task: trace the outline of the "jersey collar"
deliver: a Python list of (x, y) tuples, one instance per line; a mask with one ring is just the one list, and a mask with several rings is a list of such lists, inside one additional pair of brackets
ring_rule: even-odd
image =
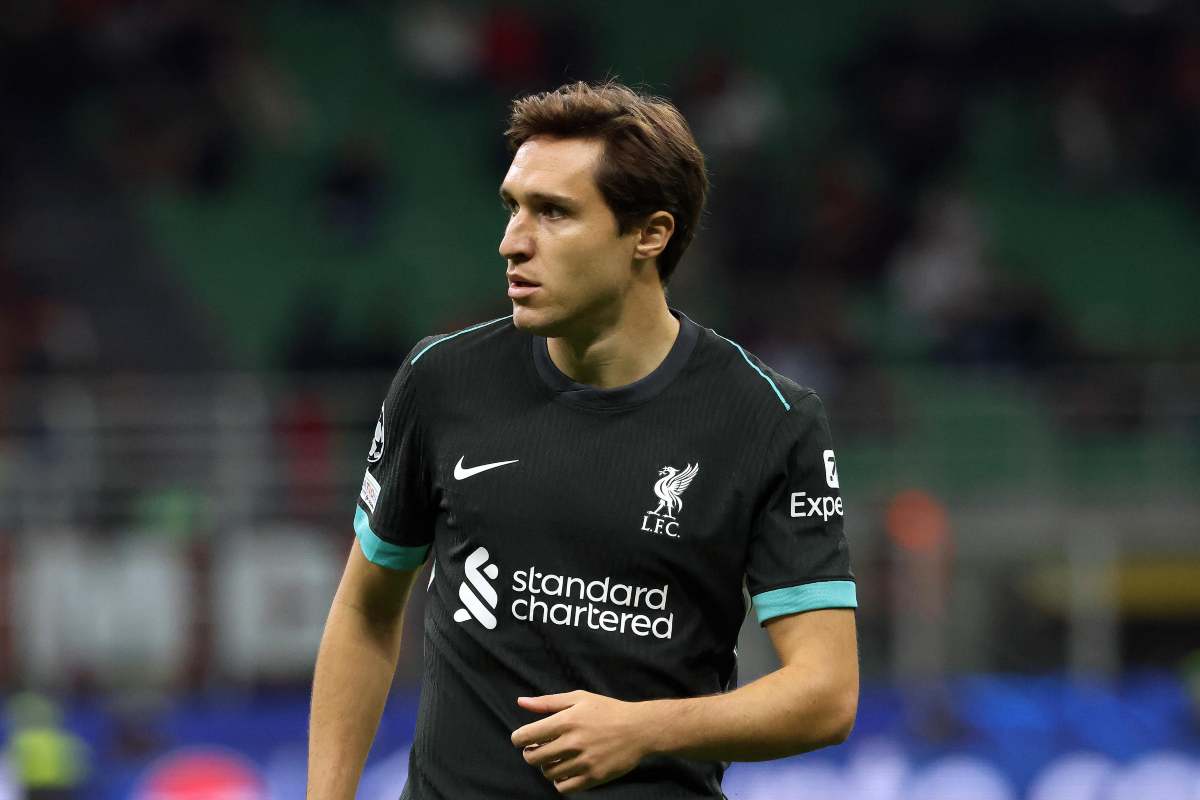
[(682, 370), (690, 357), (699, 338), (699, 326), (685, 315), (675, 309), (669, 309), (680, 322), (679, 332), (669, 352), (659, 366), (646, 376), (630, 384), (606, 389), (576, 382), (558, 369), (549, 356), (546, 337), (532, 336), (533, 359), (539, 379), (562, 400), (580, 406), (599, 409), (611, 409), (640, 404), (654, 397), (664, 390)]

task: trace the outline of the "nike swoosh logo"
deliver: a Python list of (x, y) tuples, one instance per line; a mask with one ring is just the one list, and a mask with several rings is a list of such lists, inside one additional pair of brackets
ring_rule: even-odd
[(459, 459), (454, 469), (454, 476), (456, 480), (463, 480), (470, 477), (488, 470), (514, 463), (518, 463), (519, 460), (511, 460), (486, 464), (468, 468), (463, 467), (464, 456)]

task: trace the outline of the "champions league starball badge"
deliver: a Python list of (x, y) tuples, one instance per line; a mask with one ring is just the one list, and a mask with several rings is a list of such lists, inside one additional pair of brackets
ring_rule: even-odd
[(378, 419), (371, 448), (368, 455), (368, 461), (372, 463), (377, 462), (382, 456), (384, 445), (384, 410), (381, 405), (380, 415)]

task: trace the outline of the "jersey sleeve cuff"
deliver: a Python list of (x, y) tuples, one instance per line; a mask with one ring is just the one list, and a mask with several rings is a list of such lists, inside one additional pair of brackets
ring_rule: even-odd
[(766, 591), (752, 596), (758, 620), (760, 624), (772, 618), (783, 615), (814, 610), (833, 608), (858, 608), (855, 581), (836, 580), (816, 582)]
[(383, 540), (371, 529), (368, 515), (361, 506), (356, 509), (354, 528), (357, 539), (364, 556), (373, 563), (386, 568), (398, 570), (410, 570), (421, 566), (426, 560), (431, 545), (409, 546), (397, 545)]

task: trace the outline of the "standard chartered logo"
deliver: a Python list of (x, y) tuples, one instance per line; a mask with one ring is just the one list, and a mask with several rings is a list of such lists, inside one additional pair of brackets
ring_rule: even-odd
[(454, 621), (461, 623), (473, 617), (489, 630), (496, 628), (497, 620), (493, 612), (499, 602), (497, 592), (484, 576), (493, 580), (497, 578), (499, 571), (495, 563), (489, 564), (481, 570), (479, 568), (489, 560), (489, 553), (482, 545), (468, 556), (465, 563), (466, 580), (459, 585), (459, 599), (465, 605), (454, 613)]
[[(673, 613), (651, 615), (636, 609), (664, 612), (667, 608), (669, 585), (646, 587), (614, 582), (609, 578), (587, 581), (581, 578), (539, 572), (534, 566), (514, 573), (512, 589), (520, 594), (511, 604), (512, 615), (518, 620), (615, 632), (669, 639), (673, 631)], [(603, 606), (610, 605), (625, 609), (618, 611)]]
[[(653, 587), (617, 582), (609, 577), (591, 580), (539, 571), (534, 565), (513, 573), (511, 586), (514, 596), (509, 608), (513, 618), (521, 622), (591, 629), (621, 634), (668, 639), (672, 638), (674, 614), (668, 610), (669, 584)], [(479, 547), (467, 557), (465, 564), (465, 580), (460, 584), (458, 594), (463, 606), (454, 613), (454, 620), (462, 624), (473, 618), (490, 631), (497, 627), (496, 609), (500, 600), (492, 583), (499, 575), (497, 564), (488, 563), (490, 556), (485, 547)]]

